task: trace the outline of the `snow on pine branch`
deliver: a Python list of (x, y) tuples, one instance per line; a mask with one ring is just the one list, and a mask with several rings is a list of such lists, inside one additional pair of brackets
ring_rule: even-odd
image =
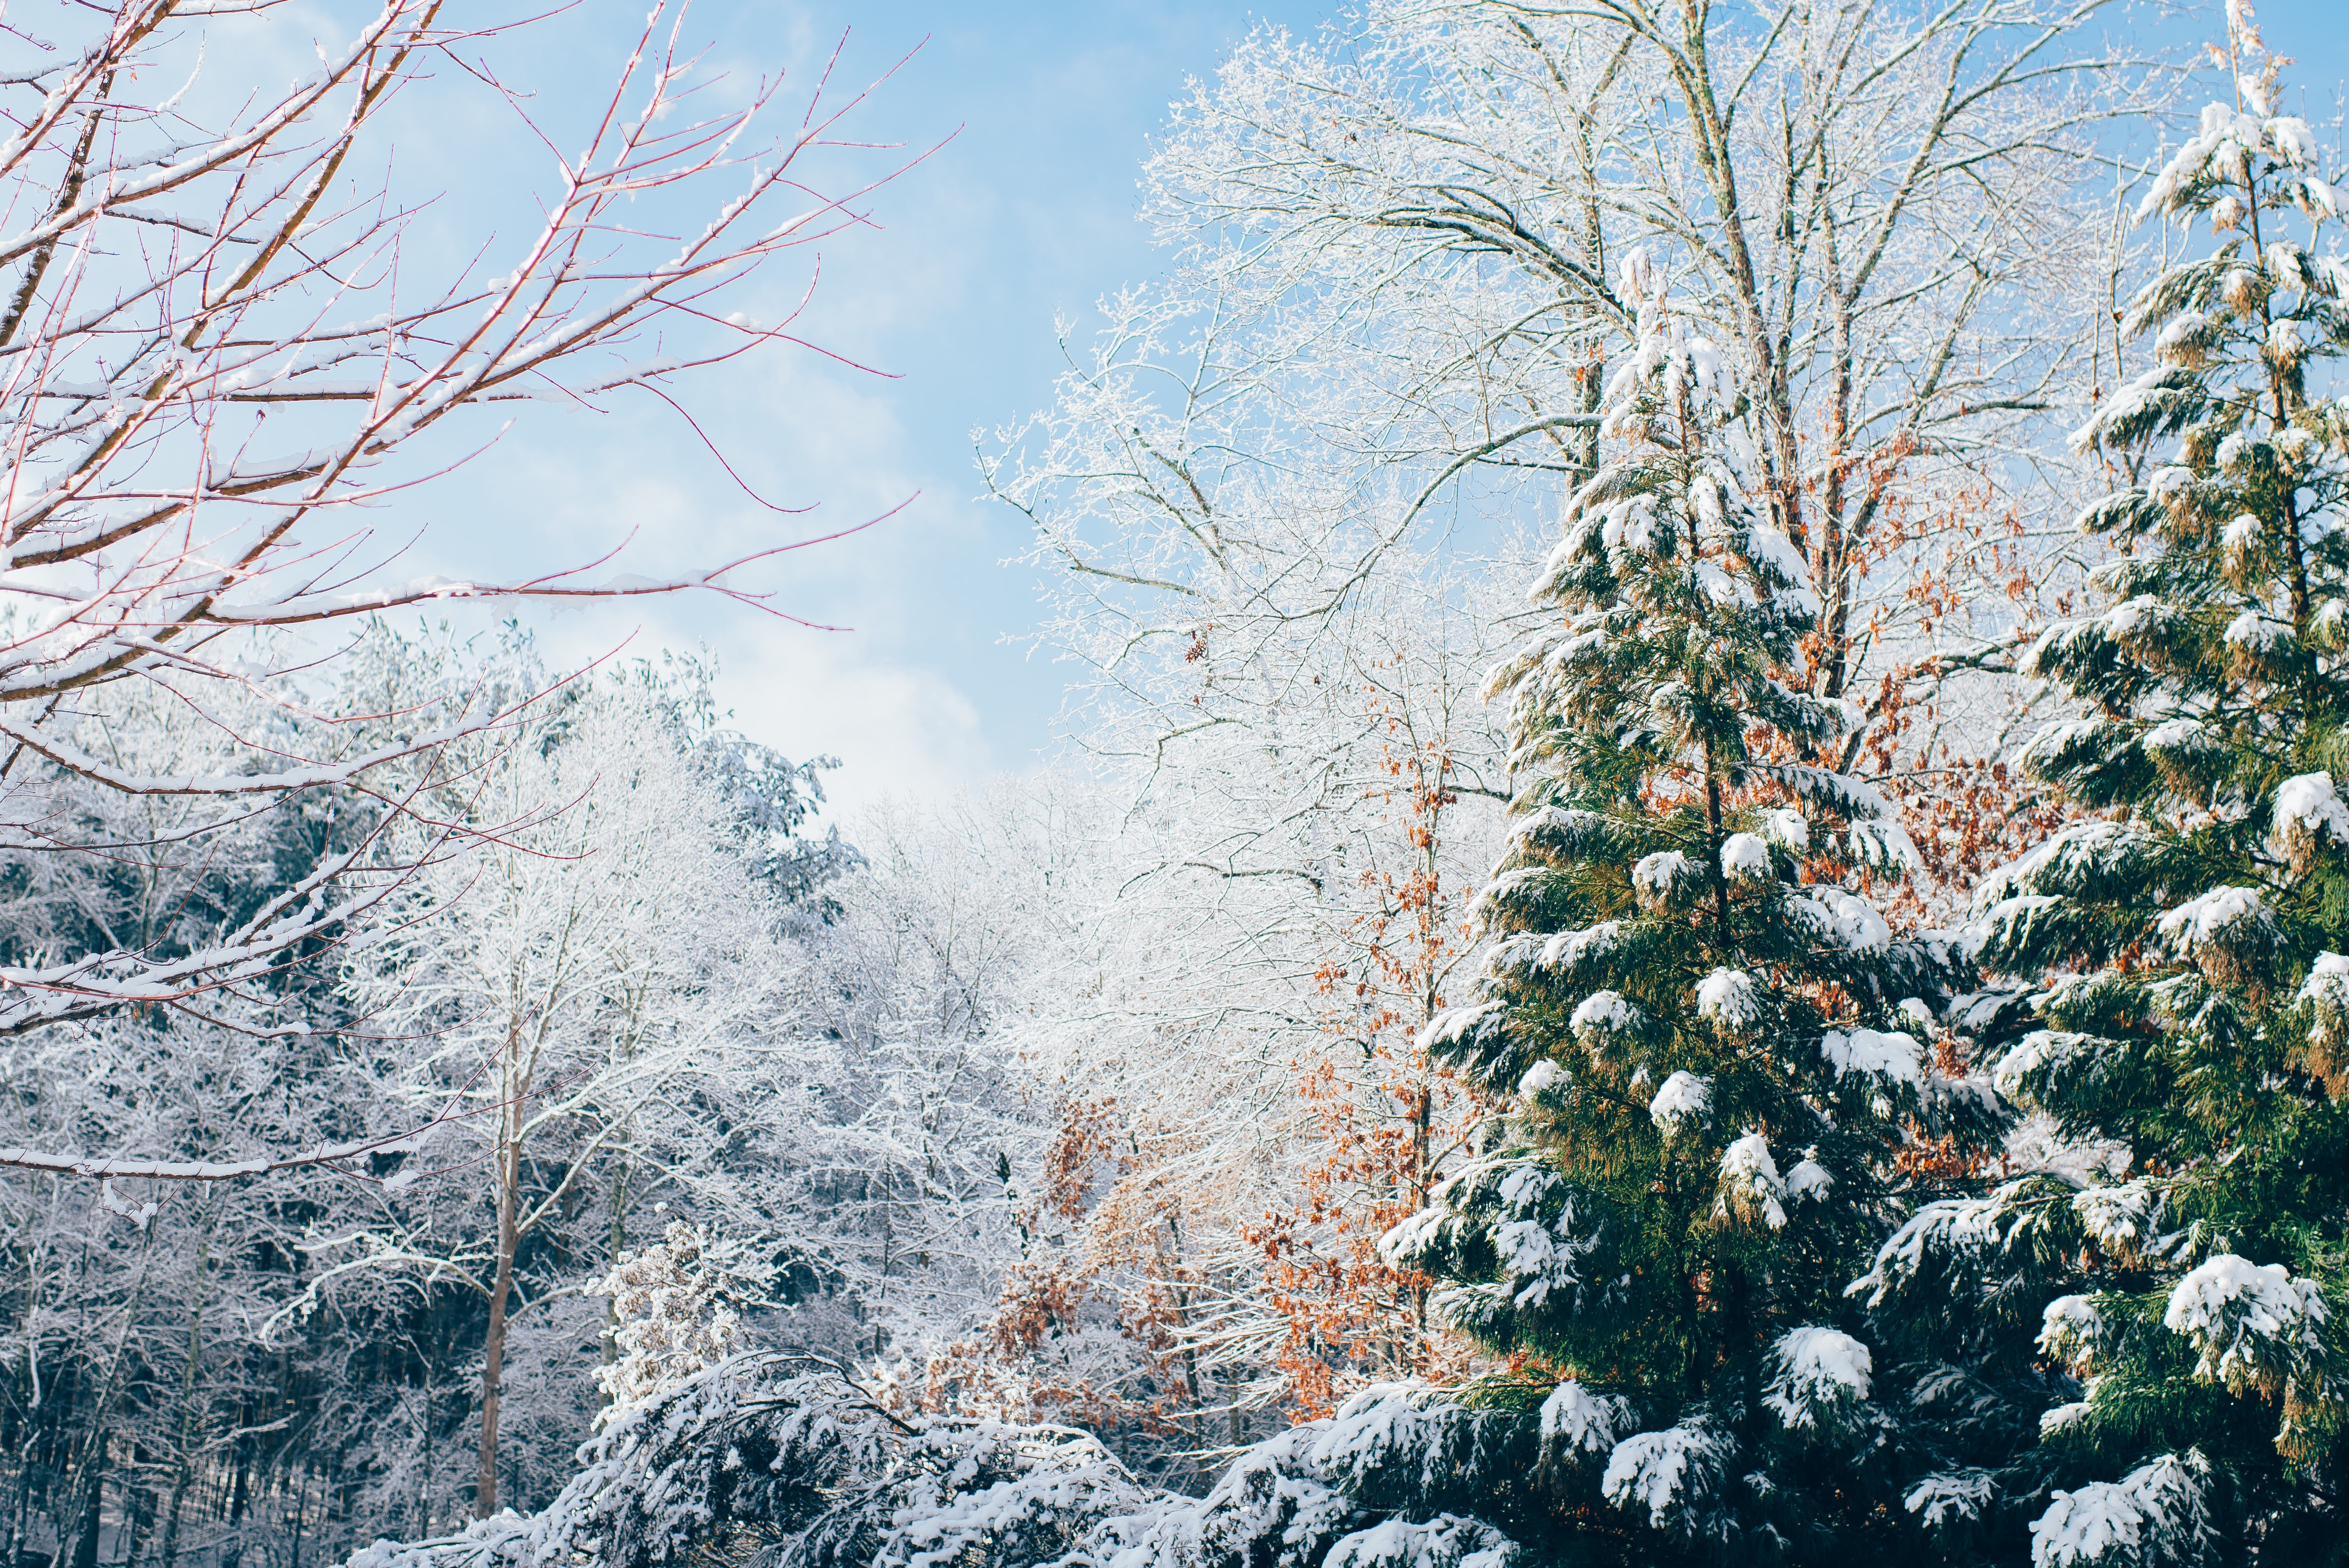
[(2033, 1568), (2098, 1568), (2112, 1563), (2188, 1564), (2204, 1561), (2204, 1553), (2218, 1543), (2208, 1506), (2212, 1480), (2210, 1465), (2198, 1450), (2165, 1455), (2112, 1482), (2093, 1482), (2074, 1491), (2055, 1490), (2048, 1509), (2030, 1525)]

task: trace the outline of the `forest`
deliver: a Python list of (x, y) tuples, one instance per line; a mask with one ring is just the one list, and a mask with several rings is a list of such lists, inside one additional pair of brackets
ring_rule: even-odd
[[(714, 690), (722, 649), (557, 660), (533, 618), (572, 602), (690, 595), (820, 615), (773, 590), (797, 550), (889, 552), (890, 535), (777, 521), (762, 546), (621, 574), (592, 542), (511, 579), (412, 574), (396, 502), (483, 461), (507, 421), (647, 395), (685, 410), (719, 367), (811, 346), (735, 300), (890, 203), (889, 82), (719, 79), (689, 16), (655, 8), (602, 99), (536, 100), (491, 70), (485, 42), (576, 20), (486, 21), (440, 1), (95, 0), (0, 21), (0, 1524), (10, 1568), (1424, 1568), (1850, 1563), (2135, 1568), (2349, 1563), (2349, 161), (2323, 51), (2225, 0), (2172, 57), (2101, 0), (1361, 0), (1317, 36), (1260, 26), (1180, 92), (1139, 175), (1161, 266), (1067, 329), (1058, 385), (1005, 389), (969, 483), (1019, 521), (1042, 608), (1025, 636), (1067, 676), (1059, 748), (1025, 774), (835, 812), (832, 758), (745, 735)], [(534, 206), (450, 241), (429, 169), (389, 161), (403, 93), (444, 82), (501, 108), (548, 173)]]

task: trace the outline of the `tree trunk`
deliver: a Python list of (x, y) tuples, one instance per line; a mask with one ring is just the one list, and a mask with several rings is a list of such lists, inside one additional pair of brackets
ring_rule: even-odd
[(73, 1568), (98, 1568), (99, 1537), (102, 1521), (103, 1492), (109, 1435), (102, 1431), (97, 1437), (90, 1462), (85, 1517), (72, 1559)]
[(497, 1511), (499, 1407), (502, 1360), (516, 1242), (519, 1147), (511, 1137), (501, 1152), (497, 1265), (490, 1303), (490, 1317), (484, 1345), (480, 1462), (473, 1513), (477, 1519), (488, 1519)]
[(202, 1351), (201, 1319), (204, 1281), (208, 1264), (210, 1219), (208, 1215), (199, 1236), (194, 1301), (191, 1310), (187, 1359), (181, 1397), (181, 1415), (176, 1470), (166, 1515), (160, 1553), (160, 1568), (174, 1568), (183, 1505), (192, 1474), (196, 1410), (195, 1391)]
[(151, 1521), (153, 1492), (140, 1480), (147, 1472), (151, 1458), (143, 1444), (134, 1443), (130, 1464), (123, 1484), (123, 1550), (119, 1560), (127, 1568), (135, 1568), (140, 1559), (145, 1532)]
[[(222, 1568), (238, 1568), (243, 1551), (243, 1531), (249, 1508), (254, 1438), (241, 1435), (233, 1445), (236, 1457), (229, 1513), (230, 1533), (220, 1558)], [(255, 1413), (250, 1402), (240, 1406), (238, 1420), (240, 1428), (248, 1429), (254, 1425)]]

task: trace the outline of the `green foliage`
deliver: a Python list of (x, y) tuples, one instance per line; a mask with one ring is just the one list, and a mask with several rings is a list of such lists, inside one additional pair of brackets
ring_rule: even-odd
[(1391, 1258), (1436, 1277), (1433, 1312), (1521, 1370), (1482, 1388), (1482, 1399), (1543, 1401), (1548, 1469), (1579, 1480), (1506, 1527), (1518, 1541), (1631, 1539), (1640, 1560), (1812, 1560), (1860, 1541), (1914, 1537), (1899, 1506), (1910, 1463), (1847, 1287), (1898, 1216), (1907, 1156), (1978, 1146), (2004, 1133), (2008, 1116), (1989, 1086), (1937, 1069), (1930, 1034), (1970, 976), (1944, 941), (1896, 936), (1866, 892), (1915, 857), (1889, 805), (1863, 782), (1822, 765), (1848, 715), (1805, 689), (1804, 643), (1819, 608), (1801, 554), (1744, 500), (1744, 406), (1718, 349), (1670, 306), (1659, 272), (1635, 256), (1623, 283), (1641, 311), (1639, 351), (1609, 390), (1610, 460), (1568, 502), (1559, 544), (1535, 590), (1559, 616), (1495, 672), (1528, 784), (1509, 851), (1482, 900), (1492, 943), (1480, 999), (1432, 1025), (1427, 1045), (1502, 1101), (1477, 1158), (1385, 1241)]
[[(2320, 175), (2309, 127), (2271, 112), (2276, 69), (2239, 30), (2240, 109), (2216, 104), (2154, 184), (2141, 213), (2209, 234), (2208, 253), (2164, 271), (2132, 301), (2123, 330), (2153, 338), (2154, 365), (2099, 407), (2075, 443), (2106, 454), (2119, 486), (2079, 519), (2111, 552), (2095, 579), (2106, 605), (2040, 636), (2024, 670), (2070, 700), (2072, 712), (2033, 738), (2027, 762), (2091, 815), (1983, 884), (1969, 938), (1977, 961), (2020, 989), (1965, 1022), (2000, 1091), (2046, 1115), (2114, 1180), (2042, 1173), (1921, 1210), (1894, 1235), (1857, 1288), (1886, 1342), (1960, 1367), (2002, 1411), (2039, 1409), (2035, 1430), (1979, 1445), (1953, 1423), (1943, 1439), (1984, 1470), (1962, 1552), (2019, 1553), (2027, 1527), (2034, 1563), (2339, 1560), (2327, 1521), (2342, 1505), (2344, 1218), (2349, 1216), (2349, 1116), (2339, 1101), (2349, 907), (2349, 812), (2336, 783), (2349, 691), (2341, 659), (2349, 621), (2349, 408), (2323, 395), (2349, 343), (2349, 265), (2315, 253), (2344, 200)], [(2120, 1556), (2115, 1521), (2130, 1521), (2140, 1544)]]

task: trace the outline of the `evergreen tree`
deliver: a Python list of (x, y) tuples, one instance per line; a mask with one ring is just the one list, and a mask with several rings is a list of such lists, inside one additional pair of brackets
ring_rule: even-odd
[[(2020, 987), (1968, 1010), (1999, 1089), (2051, 1115), (2077, 1147), (2104, 1155), (2086, 1176), (2043, 1171), (1923, 1208), (1889, 1243), (1861, 1288), (1885, 1339), (1952, 1364), (1948, 1376), (2000, 1414), (1971, 1437), (1971, 1464), (1943, 1476), (1933, 1501), (1953, 1553), (2055, 1564), (2342, 1561), (2342, 1263), (2349, 1195), (2349, 808), (2339, 796), (2348, 704), (2349, 544), (2340, 523), (2349, 409), (2323, 396), (2330, 369), (2349, 348), (2349, 265), (2314, 253), (2342, 209), (2305, 122), (2275, 113), (2276, 71), (2239, 7), (2230, 6), (2236, 104), (2214, 104), (2152, 186), (2139, 213), (2207, 234), (2203, 253), (2163, 270), (2133, 299), (2123, 331), (2153, 337), (2156, 364), (2099, 407), (2075, 443), (2104, 450), (2126, 482), (2081, 518), (2111, 550), (2095, 582), (2108, 604), (2040, 638), (2025, 670), (2075, 700), (2074, 715), (2038, 732), (2027, 760), (2084, 811), (2083, 819), (1983, 886), (1971, 938), (1982, 962)], [(2082, 1379), (2026, 1398), (2034, 1361)]]
[(1609, 457), (1566, 506), (1563, 535), (1535, 592), (1562, 615), (1497, 670), (1526, 787), (1511, 847), (1483, 900), (1492, 947), (1481, 999), (1431, 1026), (1429, 1047), (1501, 1099), (1479, 1159), (1388, 1241), (1392, 1255), (1440, 1279), (1433, 1311), (1507, 1363), (1474, 1397), (1539, 1407), (1539, 1478), (1486, 1512), (1517, 1539), (1572, 1561), (1809, 1560), (1905, 1531), (1899, 1414), (1878, 1393), (1880, 1366), (1844, 1289), (1882, 1237), (1921, 1137), (1972, 1147), (2003, 1130), (1997, 1097), (1936, 1067), (1928, 1028), (1951, 1000), (1963, 967), (1940, 940), (1898, 938), (1866, 893), (1915, 856), (1887, 803), (1865, 783), (1823, 764), (1847, 713), (1804, 691), (1805, 643), (1819, 607), (1801, 553), (1745, 499), (1745, 405), (1717, 348), (1670, 304), (1661, 268), (1635, 254), (1622, 278), (1639, 310), (1639, 347), (1610, 385), (1601, 435)]

